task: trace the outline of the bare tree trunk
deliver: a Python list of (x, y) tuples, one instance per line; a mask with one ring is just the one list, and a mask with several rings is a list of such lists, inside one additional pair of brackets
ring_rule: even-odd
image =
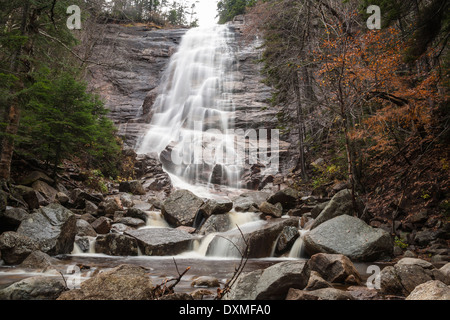
[(299, 76), (300, 78), (299, 72), (294, 81), (294, 89), (296, 93), (297, 97), (297, 115), (298, 127), (299, 149), (299, 158), (295, 170), (300, 170), (302, 178), (306, 181), (310, 180), (309, 179), (306, 170), (305, 150), (304, 147), (304, 123), (303, 112), (302, 99), (300, 89), (300, 83)]
[[(2, 144), (0, 156), (0, 179), (10, 180), (11, 165), (14, 149), (14, 138), (18, 131), (20, 118), (20, 102), (17, 93), (23, 89), (23, 84), (19, 79), (19, 82), (13, 90), (12, 94), (11, 103), (5, 112), (7, 125), (5, 129), (4, 136), (2, 140)], [(28, 21), (28, 16), (30, 9), (30, 3), (26, 1), (23, 7), (21, 26), (20, 31), (22, 36), (26, 34), (26, 28)], [(20, 70), (18, 59), (22, 53), (23, 47), (21, 46), (16, 51), (11, 60), (11, 69), (13, 73), (18, 73)]]
[(14, 97), (12, 102), (9, 108), (7, 123), (8, 123), (5, 132), (5, 136), (2, 142), (2, 148), (0, 156), (0, 179), (9, 180), (10, 176), (11, 163), (13, 155), (14, 149), (14, 137), (18, 131), (20, 115), (20, 110), (18, 98)]

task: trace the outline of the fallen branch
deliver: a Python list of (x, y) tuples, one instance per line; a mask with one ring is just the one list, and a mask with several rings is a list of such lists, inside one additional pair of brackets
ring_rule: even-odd
[[(179, 283), (184, 275), (189, 271), (191, 267), (187, 267), (181, 274), (179, 271), (175, 258), (173, 258), (174, 262), (178, 275), (178, 277), (174, 279), (166, 279), (160, 284), (154, 287), (153, 291), (154, 299), (158, 299), (164, 296), (169, 294), (173, 294), (175, 286)], [(170, 281), (174, 281), (174, 283), (168, 286), (167, 285)]]
[(223, 289), (219, 289), (217, 290), (217, 294), (214, 300), (221, 300), (225, 295), (229, 293), (232, 287), (236, 282), (240, 275), (243, 271), (249, 258), (249, 244), (242, 231), (239, 227), (237, 224), (236, 226), (239, 231), (246, 246), (243, 253), (235, 243), (230, 240), (226, 238), (223, 238), (231, 242), (236, 248), (241, 255), (241, 259), (239, 264), (235, 270), (235, 271), (232, 277), (228, 280)]

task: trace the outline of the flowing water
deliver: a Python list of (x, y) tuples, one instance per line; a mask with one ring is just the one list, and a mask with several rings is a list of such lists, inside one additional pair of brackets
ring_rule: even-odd
[(173, 55), (164, 76), (162, 87), (153, 107), (153, 114), (149, 130), (138, 143), (137, 152), (141, 154), (155, 152), (163, 159), (164, 168), (170, 173), (175, 187), (186, 187), (186, 182), (190, 185), (208, 185), (219, 182), (230, 187), (239, 187), (239, 178), (242, 171), (242, 164), (238, 163), (236, 154), (233, 117), (234, 113), (234, 105), (231, 98), (233, 89), (233, 72), (235, 68), (234, 53), (229, 43), (234, 40), (234, 33), (226, 26), (215, 26), (206, 28), (197, 28), (189, 30), (182, 39), (178, 52)]

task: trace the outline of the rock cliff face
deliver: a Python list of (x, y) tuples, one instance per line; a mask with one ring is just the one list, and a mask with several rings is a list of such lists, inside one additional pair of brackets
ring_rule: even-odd
[[(183, 29), (169, 30), (149, 30), (144, 27), (125, 27), (117, 25), (107, 25), (104, 33), (93, 49), (96, 62), (101, 60), (101, 63), (90, 68), (90, 77), (89, 81), (90, 87), (98, 92), (105, 101), (107, 107), (110, 111), (110, 117), (119, 129), (119, 135), (123, 137), (126, 145), (130, 147), (134, 147), (139, 137), (146, 131), (148, 124), (148, 96), (160, 83), (162, 76), (171, 56), (176, 50), (182, 37), (187, 30)], [(144, 101), (146, 101), (147, 110), (144, 110)]]
[[(98, 61), (107, 61), (106, 64), (98, 65), (91, 68), (90, 84), (93, 89), (97, 90), (106, 102), (106, 107), (111, 111), (110, 116), (118, 127), (120, 136), (124, 138), (126, 146), (134, 148), (147, 131), (152, 115), (152, 106), (159, 92), (158, 88), (170, 58), (176, 51), (183, 35), (186, 33), (187, 29), (167, 30), (148, 30), (143, 27), (124, 27), (116, 25), (108, 25), (102, 40), (93, 48)], [(262, 83), (261, 66), (257, 61), (260, 57), (261, 51), (258, 47), (261, 43), (256, 38), (249, 42), (247, 37), (243, 37), (243, 21), (235, 21), (228, 25), (235, 32), (236, 40), (230, 44), (235, 54), (235, 61), (233, 75), (233, 83), (228, 84), (233, 87), (232, 98), (236, 112), (234, 121), (236, 129), (263, 129), (270, 133), (271, 129), (277, 129), (277, 108), (270, 107), (268, 101), (271, 96), (271, 88)], [(263, 187), (266, 182), (258, 175), (262, 167), (255, 165), (246, 169), (243, 179), (247, 187), (254, 189)], [(284, 165), (290, 144), (280, 140), (280, 168), (283, 172), (287, 169)]]

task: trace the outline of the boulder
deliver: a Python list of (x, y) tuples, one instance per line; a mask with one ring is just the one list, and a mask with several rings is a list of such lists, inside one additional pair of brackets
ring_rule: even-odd
[(96, 233), (101, 234), (107, 234), (110, 232), (111, 226), (111, 219), (108, 218), (104, 216), (102, 216), (98, 218), (93, 222), (91, 224)]
[(83, 236), (87, 236), (96, 237), (97, 235), (97, 233), (90, 223), (85, 220), (81, 219), (77, 219), (76, 224), (76, 228), (77, 232), (76, 235), (81, 237)]
[(12, 265), (16, 265), (22, 263), (28, 255), (37, 250), (39, 250), (39, 247), (35, 240), (23, 234), (12, 231), (1, 233), (0, 238), (0, 247), (1, 257), (5, 262), (7, 264)]
[(321, 288), (323, 289), (319, 289), (312, 291), (308, 291), (308, 294), (314, 296), (318, 297), (318, 300), (355, 300), (355, 298), (348, 292), (334, 288)]
[(54, 202), (58, 193), (58, 191), (49, 185), (45, 182), (40, 180), (36, 180), (32, 185), (32, 188), (36, 191), (38, 192), (50, 203)]
[(37, 276), (33, 277), (30, 277), (17, 282), (1, 290), (0, 291), (0, 300), (56, 300), (66, 289), (64, 280), (60, 277)]
[(413, 291), (406, 297), (406, 300), (450, 300), (450, 287), (444, 283), (438, 280), (430, 280), (415, 287)]
[(14, 197), (23, 199), (24, 202), (27, 207), (31, 210), (39, 208), (41, 204), (47, 203), (44, 205), (48, 204), (44, 198), (40, 193), (33, 189), (33, 188), (21, 185), (16, 185), (11, 190), (14, 196)]
[(116, 211), (122, 211), (123, 207), (121, 203), (119, 198), (115, 197), (104, 200), (98, 206), (98, 214), (104, 215), (107, 216), (112, 217)]
[(347, 189), (344, 189), (335, 194), (332, 198), (322, 210), (316, 218), (310, 229), (314, 229), (322, 223), (335, 217), (346, 214), (347, 215), (353, 216), (355, 212), (354, 210), (351, 190)]
[(355, 217), (345, 215), (341, 215), (325, 222), (320, 225), (306, 234), (304, 238), (305, 249), (307, 254), (312, 255), (319, 253), (337, 253), (345, 255), (353, 261), (373, 261), (385, 258), (392, 255), (393, 247), (393, 243), (389, 233), (381, 229), (372, 228), (363, 221)]
[(268, 199), (270, 195), (269, 193), (261, 191), (250, 191), (240, 194), (239, 196), (232, 199), (234, 206), (235, 211), (242, 212), (254, 212), (258, 210), (260, 204)]
[(88, 200), (85, 200), (85, 212), (86, 214), (97, 215), (98, 210), (98, 206), (94, 203)]
[(93, 193), (89, 193), (79, 188), (75, 188), (70, 192), (70, 196), (71, 200), (75, 206), (76, 207), (83, 208), (83, 206), (86, 200), (94, 203), (97, 205), (104, 200), (104, 198), (102, 194)]
[(134, 195), (144, 195), (147, 193), (146, 192), (140, 181), (136, 180), (131, 180), (133, 181), (124, 181), (120, 183), (119, 188), (119, 192), (125, 192), (130, 193)]
[(381, 291), (385, 294), (400, 295), (407, 296), (419, 285), (432, 280), (438, 280), (443, 282), (448, 285), (450, 284), (450, 279), (438, 269), (434, 267), (431, 263), (421, 259), (413, 258), (403, 258), (397, 262), (394, 266), (388, 266), (381, 271), (380, 276)]
[(282, 190), (281, 190), (270, 196), (267, 200), (268, 203), (274, 204), (281, 203), (282, 207), (285, 209), (290, 209), (296, 206), (297, 202), (300, 197), (300, 195), (298, 191), (292, 188), (286, 188)]
[(50, 185), (54, 184), (54, 180), (44, 173), (40, 171), (33, 171), (26, 176), (19, 180), (19, 185), (31, 186), (34, 182), (38, 181), (42, 181)]
[(274, 217), (279, 218), (283, 215), (283, 208), (282, 208), (280, 203), (277, 203), (277, 205), (274, 205), (266, 201), (263, 201), (259, 206), (259, 210), (264, 213), (270, 215)]
[(115, 233), (119, 233), (121, 234), (125, 232), (126, 231), (134, 230), (135, 229), (131, 227), (121, 223), (116, 223), (112, 224), (110, 232)]
[(134, 206), (135, 204), (132, 195), (128, 193), (124, 193), (120, 195), (120, 200), (123, 206), (127, 208), (130, 208)]
[(333, 283), (345, 283), (349, 276), (353, 276), (359, 282), (361, 281), (361, 277), (353, 264), (348, 257), (341, 254), (333, 254), (319, 253), (314, 255), (309, 259), (308, 263), (311, 270), (317, 272), (326, 280)]
[(447, 263), (439, 269), (446, 277), (450, 279), (450, 262), (448, 263)]
[(291, 288), (290, 288), (286, 296), (286, 300), (294, 300), (292, 301), (301, 300), (299, 301), (306, 300), (319, 300), (319, 297), (315, 295), (311, 295), (308, 291)]
[(290, 248), (300, 235), (298, 228), (294, 226), (285, 226), (281, 232), (277, 242), (276, 249), (276, 253), (281, 254), (285, 252)]
[(137, 240), (140, 250), (144, 255), (153, 256), (175, 255), (183, 252), (189, 249), (191, 242), (194, 238), (192, 235), (182, 230), (167, 228), (141, 228), (143, 229), (127, 231), (123, 234), (134, 238)]
[(311, 216), (312, 218), (316, 219), (323, 210), (328, 205), (329, 201), (325, 201), (327, 202), (318, 203), (320, 204), (315, 205), (311, 211)]
[(198, 234), (203, 235), (211, 233), (222, 232), (228, 231), (229, 230), (231, 225), (231, 221), (229, 215), (225, 214), (221, 215), (214, 215), (210, 217), (203, 223), (198, 232)]
[(56, 202), (48, 206), (38, 209), (20, 224), (17, 232), (34, 240), (38, 245), (40, 250), (50, 255), (64, 254), (71, 253), (73, 249), (73, 245), (77, 231), (76, 226), (76, 217), (72, 212)]
[[(295, 217), (291, 218), (283, 219), (274, 219), (267, 221), (257, 221), (257, 222), (244, 225), (240, 229), (235, 228), (217, 235), (213, 238), (208, 247), (206, 254), (208, 256), (233, 257), (241, 257), (241, 255), (245, 250), (247, 241), (248, 245), (248, 258), (257, 258), (270, 257), (272, 253), (275, 243), (283, 229), (288, 226), (298, 227), (299, 219)], [(243, 235), (246, 241), (245, 242), (242, 236)]]
[(324, 279), (322, 277), (318, 272), (310, 270), (310, 276), (308, 282), (308, 283), (304, 290), (309, 291), (311, 291), (324, 288), (331, 288), (332, 286), (331, 284)]
[(135, 218), (140, 219), (146, 222), (148, 217), (146, 212), (137, 208), (130, 208), (125, 212), (124, 216), (127, 217)]
[(201, 208), (202, 209), (203, 209), (207, 216), (215, 215), (220, 214), (224, 214), (230, 211), (233, 207), (233, 202), (232, 202), (228, 200), (212, 199), (208, 199)]
[(139, 228), (145, 226), (146, 226), (146, 222), (138, 218), (126, 217), (122, 217), (114, 220), (114, 223), (119, 223), (124, 224), (133, 228)]
[(29, 217), (29, 213), (25, 210), (21, 208), (16, 208), (8, 206), (7, 206), (4, 211), (0, 211), (0, 232), (7, 231), (16, 231), (22, 221)]
[(19, 268), (32, 269), (45, 269), (59, 262), (60, 261), (56, 259), (51, 257), (47, 254), (42, 252), (43, 251), (35, 251), (30, 254), (27, 257), (19, 266)]
[(203, 200), (191, 192), (187, 190), (177, 190), (171, 194), (164, 202), (161, 210), (164, 217), (167, 222), (175, 227), (182, 226), (192, 226), (196, 215), (199, 210), (204, 203)]
[(138, 256), (138, 246), (137, 241), (135, 238), (121, 234), (113, 233), (105, 235), (99, 235), (95, 242), (95, 253), (101, 253), (112, 256)]
[(285, 299), (290, 288), (301, 289), (306, 287), (310, 275), (310, 271), (307, 265), (306, 261), (284, 261), (271, 266), (263, 270), (258, 270), (248, 273), (240, 275), (228, 294), (225, 295), (225, 300), (266, 300)]
[(153, 286), (149, 276), (144, 268), (133, 265), (121, 265), (110, 270), (100, 273), (81, 283), (80, 288), (64, 292), (59, 296), (58, 300), (152, 300), (154, 296), (153, 293)]

